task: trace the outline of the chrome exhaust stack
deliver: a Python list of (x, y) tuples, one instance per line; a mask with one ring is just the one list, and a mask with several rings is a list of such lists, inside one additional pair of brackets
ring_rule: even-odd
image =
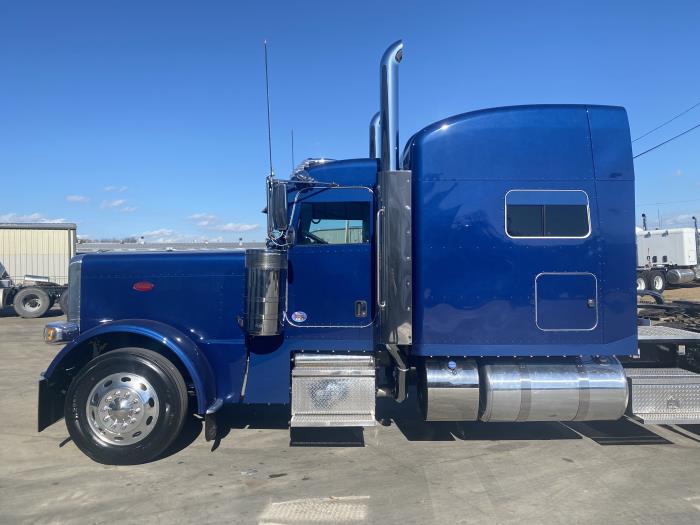
[(380, 136), (381, 138), (380, 119), (380, 112), (375, 113), (370, 122), (369, 133), (369, 158), (374, 159), (380, 154), (381, 149)]
[(399, 141), (398, 118), (398, 67), (403, 55), (403, 42), (399, 40), (388, 47), (381, 58), (380, 67), (380, 117), (381, 139), (381, 171), (395, 171), (399, 169)]
[(398, 379), (397, 400), (403, 400), (405, 389), (405, 374), (407, 370), (398, 345), (412, 345), (412, 176), (410, 171), (401, 171), (399, 165), (398, 100), (398, 67), (403, 55), (403, 42), (399, 40), (387, 48), (380, 61), (380, 112), (379, 119), (381, 152), (380, 157), (380, 167), (377, 179), (377, 212), (375, 225), (377, 282), (376, 301), (379, 315), (376, 325), (376, 340), (387, 347), (401, 373)]

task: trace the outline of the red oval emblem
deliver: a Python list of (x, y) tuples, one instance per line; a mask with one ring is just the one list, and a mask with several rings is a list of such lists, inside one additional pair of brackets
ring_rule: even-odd
[(134, 291), (145, 292), (151, 291), (154, 287), (154, 284), (150, 282), (146, 281), (138, 281), (140, 282), (136, 282), (133, 286)]

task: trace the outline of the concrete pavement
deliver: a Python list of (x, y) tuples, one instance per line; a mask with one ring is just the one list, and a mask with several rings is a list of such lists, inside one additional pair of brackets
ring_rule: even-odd
[(364, 430), (297, 431), (289, 434), (286, 409), (272, 408), (227, 412), (228, 434), (217, 444), (205, 442), (200, 421), (192, 419), (178, 445), (163, 458), (151, 464), (127, 467), (102, 466), (82, 455), (70, 441), (62, 421), (40, 434), (36, 433), (36, 379), (59, 349), (42, 343), (42, 329), (47, 319), (28, 320), (15, 317), (10, 309), (0, 312), (0, 523), (171, 523), (288, 524), (315, 523), (447, 524), (458, 523), (651, 523), (700, 524), (700, 427), (643, 427), (629, 421), (583, 424), (429, 424), (421, 421), (414, 399), (399, 407), (390, 402), (377, 408), (388, 424)]

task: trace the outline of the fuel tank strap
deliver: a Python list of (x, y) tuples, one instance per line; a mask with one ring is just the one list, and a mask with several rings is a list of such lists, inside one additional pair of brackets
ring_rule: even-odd
[(530, 417), (530, 413), (532, 404), (532, 384), (528, 368), (523, 362), (518, 362), (518, 367), (520, 375), (521, 385), (521, 390), (520, 394), (521, 400), (520, 408), (515, 421), (528, 421)]
[(576, 369), (579, 375), (579, 405), (577, 413), (574, 419), (577, 420), (585, 420), (589, 412), (590, 404), (590, 384), (588, 374), (586, 368), (579, 358), (576, 362)]

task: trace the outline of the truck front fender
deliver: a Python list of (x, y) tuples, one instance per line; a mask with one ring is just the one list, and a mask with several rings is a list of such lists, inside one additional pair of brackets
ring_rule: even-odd
[(139, 340), (148, 340), (158, 351), (158, 348), (188, 375), (194, 387), (197, 400), (197, 413), (204, 414), (207, 408), (214, 403), (216, 395), (216, 383), (210, 364), (198, 346), (187, 336), (175, 328), (161, 322), (146, 320), (121, 320), (102, 324), (83, 333), (60, 351), (40, 378), (39, 387), (39, 432), (62, 417), (63, 400), (71, 378), (91, 359), (103, 352), (118, 348), (115, 346), (102, 350), (91, 342), (118, 337), (120, 341)]

